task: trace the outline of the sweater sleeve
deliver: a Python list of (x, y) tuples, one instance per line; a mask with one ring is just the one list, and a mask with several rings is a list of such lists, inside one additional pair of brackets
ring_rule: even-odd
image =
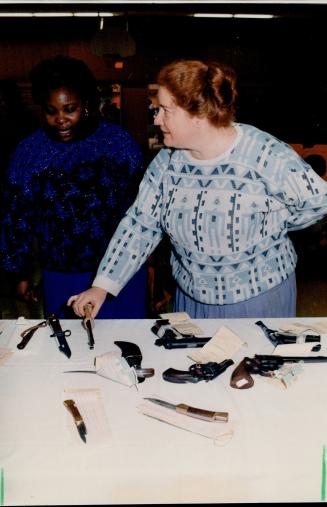
[(272, 149), (272, 155), (263, 165), (263, 176), (266, 180), (270, 192), (278, 200), (284, 204), (287, 210), (286, 223), (288, 230), (292, 231), (302, 229), (310, 226), (320, 221), (327, 213), (327, 182), (318, 175), (309, 164), (304, 161), (293, 149), (284, 143), (280, 143), (277, 150)]
[(168, 150), (162, 149), (149, 166), (141, 182), (137, 197), (119, 224), (113, 236), (110, 241), (105, 254), (99, 266), (93, 285), (104, 289), (115, 297), (138, 270), (154, 250), (162, 238), (163, 232), (161, 225), (161, 213), (163, 202), (163, 175), (169, 160)]

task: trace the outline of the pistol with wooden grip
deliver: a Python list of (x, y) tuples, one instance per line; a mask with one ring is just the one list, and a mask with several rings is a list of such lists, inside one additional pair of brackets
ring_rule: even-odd
[(273, 372), (281, 368), (285, 363), (308, 362), (312, 363), (327, 362), (327, 356), (290, 356), (268, 355), (262, 355), (256, 354), (253, 358), (245, 357), (235, 369), (232, 374), (230, 382), (231, 387), (238, 389), (248, 389), (254, 385), (254, 381), (251, 374), (258, 374), (262, 376), (270, 377), (275, 376)]

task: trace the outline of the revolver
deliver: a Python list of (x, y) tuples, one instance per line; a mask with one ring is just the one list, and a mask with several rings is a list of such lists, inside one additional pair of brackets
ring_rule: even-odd
[(179, 370), (172, 368), (167, 369), (163, 373), (163, 379), (175, 383), (197, 383), (202, 380), (208, 381), (212, 380), (225, 371), (230, 365), (234, 364), (233, 360), (228, 359), (219, 363), (213, 362), (209, 362), (205, 364), (199, 364), (197, 363), (190, 366), (189, 370), (185, 371)]
[(268, 377), (274, 377), (274, 372), (282, 367), (285, 363), (304, 362), (327, 362), (327, 356), (290, 356), (268, 355), (263, 355), (255, 354), (254, 358), (245, 357), (233, 372), (230, 381), (231, 387), (238, 389), (248, 389), (254, 385), (254, 381), (251, 374), (257, 374)]

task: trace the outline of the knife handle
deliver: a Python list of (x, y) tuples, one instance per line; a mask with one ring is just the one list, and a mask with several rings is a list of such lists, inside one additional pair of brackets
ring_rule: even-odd
[(229, 421), (228, 420), (228, 412), (218, 412), (207, 410), (201, 409), (194, 407), (189, 406), (185, 404), (178, 404), (176, 407), (176, 411), (179, 413), (190, 416), (196, 418), (208, 421), (213, 421), (217, 420), (225, 422)]
[(73, 417), (76, 423), (81, 422), (83, 421), (82, 417), (76, 405), (75, 404), (74, 400), (64, 400), (63, 404), (66, 407)]
[(92, 329), (94, 325), (94, 320), (91, 316), (92, 306), (90, 303), (87, 303), (84, 307), (85, 316), (84, 319), (84, 325), (86, 325), (86, 322), (89, 321), (91, 325)]

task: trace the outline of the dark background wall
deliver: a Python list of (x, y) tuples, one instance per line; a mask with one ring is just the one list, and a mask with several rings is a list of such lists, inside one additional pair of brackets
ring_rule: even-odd
[[(64, 2), (60, 5), (26, 3), (16, 6), (0, 5), (0, 10), (31, 10), (111, 10), (121, 15), (104, 19), (103, 31), (99, 31), (99, 18), (0, 18), (0, 81), (9, 80), (19, 83), (25, 104), (32, 108), (28, 86), (28, 74), (33, 65), (41, 59), (62, 53), (83, 59), (92, 68), (98, 79), (120, 83), (122, 87), (122, 121), (132, 132), (141, 144), (146, 147), (147, 130), (146, 109), (146, 84), (155, 82), (157, 71), (163, 63), (179, 57), (194, 58), (212, 58), (226, 61), (237, 69), (239, 84), (238, 119), (258, 126), (273, 133), (288, 142), (308, 145), (326, 142), (327, 100), (327, 86), (325, 77), (327, 5), (314, 4), (280, 4), (266, 2), (253, 4), (231, 2), (223, 4), (202, 3), (178, 4), (171, 2), (160, 4), (143, 3), (139, 4), (108, 4)], [(270, 13), (278, 17), (269, 20), (233, 19), (207, 19), (190, 16), (194, 11), (217, 12)], [(115, 69), (114, 65), (117, 60), (123, 60), (123, 69)], [(126, 55), (134, 46), (133, 54)]]
[[(64, 54), (85, 60), (99, 81), (109, 85), (119, 83), (121, 91), (120, 121), (134, 136), (143, 148), (148, 160), (155, 154), (148, 149), (149, 126), (148, 115), (148, 85), (155, 82), (160, 65), (177, 58), (219, 59), (234, 66), (238, 75), (239, 94), (237, 120), (255, 125), (300, 148), (306, 147), (306, 153), (314, 145), (327, 157), (327, 104), (326, 49), (327, 5), (316, 3), (281, 4), (277, 2), (237, 3), (232, 0), (226, 3), (194, 2), (182, 4), (169, 1), (158, 4), (145, 0), (137, 4), (117, 3), (102, 3), (73, 0), (55, 4), (50, 0), (35, 4), (23, 0), (17, 5), (14, 1), (0, 4), (0, 12), (34, 11), (113, 11), (118, 15), (104, 20), (103, 30), (100, 30), (100, 18), (14, 17), (0, 17), (0, 180), (5, 172), (5, 160), (17, 142), (39, 124), (39, 112), (32, 103), (29, 79), (30, 69), (42, 59)], [(327, 315), (327, 272), (326, 265), (327, 233), (324, 227), (297, 233), (297, 247), (299, 258), (297, 273), (298, 287), (298, 315)], [(28, 307), (14, 298), (11, 287), (1, 280), (0, 311), (1, 318), (14, 318), (20, 315), (40, 317), (41, 307)], [(209, 19), (192, 17), (192, 13), (201, 11), (214, 13), (273, 14), (273, 19)], [(116, 62), (123, 63), (122, 68), (116, 68)]]

